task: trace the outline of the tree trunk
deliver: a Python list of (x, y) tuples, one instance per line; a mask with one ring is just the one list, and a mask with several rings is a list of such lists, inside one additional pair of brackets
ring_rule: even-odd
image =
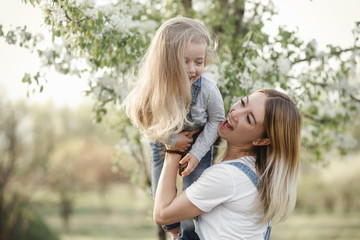
[(73, 211), (73, 205), (72, 201), (69, 197), (62, 195), (60, 201), (60, 214), (63, 224), (63, 228), (65, 232), (68, 232), (69, 230), (69, 225), (70, 217)]

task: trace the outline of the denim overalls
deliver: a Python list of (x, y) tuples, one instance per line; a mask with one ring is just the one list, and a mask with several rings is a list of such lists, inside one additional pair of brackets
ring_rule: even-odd
[[(165, 144), (158, 142), (150, 142), (151, 156), (150, 154), (151, 187), (151, 194), (154, 198), (164, 161), (165, 155), (164, 148), (165, 150)], [(187, 176), (183, 180), (183, 190), (190, 186), (194, 182), (197, 180), (204, 170), (212, 165), (213, 159), (213, 145), (205, 155), (200, 161), (197, 167)], [(199, 239), (195, 231), (195, 227), (192, 219), (188, 219), (179, 223), (175, 223), (170, 225), (164, 225), (163, 227), (166, 231), (174, 229), (180, 226), (180, 230), (179, 239), (188, 240), (195, 240)], [(192, 102), (191, 106), (195, 104), (199, 92), (201, 87), (201, 77), (193, 83), (191, 91), (192, 91)], [(193, 135), (193, 144), (202, 131), (203, 126), (197, 126), (195, 124), (191, 126), (185, 126), (183, 130), (191, 131), (197, 129), (202, 129), (200, 131)], [(188, 119), (192, 121), (191, 115), (189, 110)], [(190, 151), (191, 147), (189, 147), (185, 152), (185, 154)]]
[[(261, 181), (259, 178), (259, 181), (256, 174), (254, 171), (244, 164), (240, 162), (230, 162), (232, 163), (227, 163), (235, 166), (244, 172), (250, 179), (257, 188), (259, 191), (259, 189), (261, 185)], [(271, 225), (271, 220), (268, 224), (267, 230), (264, 236), (264, 240), (269, 240), (272, 226)]]

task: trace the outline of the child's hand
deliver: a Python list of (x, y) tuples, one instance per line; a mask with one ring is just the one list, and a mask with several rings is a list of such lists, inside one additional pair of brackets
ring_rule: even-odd
[(179, 133), (177, 138), (176, 145), (175, 143), (174, 149), (184, 152), (185, 151), (190, 147), (193, 141), (193, 137), (192, 139), (193, 134), (194, 134), (200, 130), (196, 130), (194, 131), (184, 131)]
[(185, 157), (181, 159), (180, 164), (180, 169), (179, 173), (183, 178), (187, 176), (196, 168), (199, 163), (199, 161), (193, 154), (189, 153), (185, 156)]

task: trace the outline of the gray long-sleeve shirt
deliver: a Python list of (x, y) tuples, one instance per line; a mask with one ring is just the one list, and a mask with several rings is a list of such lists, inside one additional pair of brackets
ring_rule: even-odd
[[(204, 127), (203, 131), (200, 134), (192, 146), (190, 152), (200, 161), (210, 149), (218, 137), (217, 130), (222, 121), (225, 119), (225, 114), (223, 100), (215, 81), (209, 79), (202, 75), (201, 86), (198, 96), (194, 105), (190, 107), (191, 114), (194, 125), (190, 126), (185, 126), (184, 130), (192, 130)], [(177, 135), (178, 134), (174, 133), (167, 139), (166, 144), (171, 146), (175, 146), (177, 139)]]

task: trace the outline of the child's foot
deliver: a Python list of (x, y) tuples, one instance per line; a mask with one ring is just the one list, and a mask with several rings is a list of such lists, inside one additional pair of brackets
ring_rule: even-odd
[(171, 240), (178, 240), (179, 238), (179, 230), (175, 230), (177, 231), (169, 232), (169, 233), (171, 237)]

